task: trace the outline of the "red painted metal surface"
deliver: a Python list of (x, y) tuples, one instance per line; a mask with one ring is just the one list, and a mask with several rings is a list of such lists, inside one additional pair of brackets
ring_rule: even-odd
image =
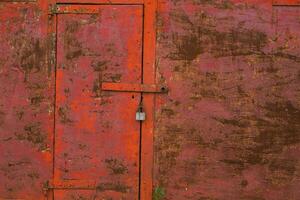
[(274, 0), (273, 3), (273, 5), (286, 6), (300, 6), (300, 1), (298, 0)]
[(102, 91), (110, 91), (129, 92), (135, 92), (154, 93), (162, 93), (167, 92), (167, 86), (163, 85), (157, 85), (151, 84), (153, 85), (143, 84), (135, 84), (117, 83), (105, 83), (103, 82), (101, 86)]
[(187, 199), (234, 200), (275, 200), (300, 199), (299, 159), (300, 153), (300, 98), (299, 94), (300, 50), (300, 6), (272, 6), (273, 1), (260, 1), (256, 0), (206, 1), (179, 0), (175, 1), (159, 0), (158, 21), (157, 62), (159, 75), (157, 80), (161, 83), (167, 83), (170, 89), (169, 96), (157, 96), (160, 100), (155, 126), (155, 184), (154, 196), (163, 196), (169, 200)]
[[(138, 199), (139, 176), (140, 123), (135, 120), (135, 113), (140, 101), (140, 94), (128, 93), (117, 93), (101, 91), (101, 82), (112, 82), (141, 83), (142, 59), (142, 33), (143, 10), (141, 6), (116, 6), (105, 5), (101, 6), (92, 6), (93, 11), (89, 12), (91, 6), (78, 6), (77, 14), (58, 14), (57, 19), (57, 69), (56, 80), (55, 157), (54, 186), (56, 181), (72, 181), (75, 186), (72, 190), (55, 190), (54, 199), (69, 199), (73, 196), (82, 196), (82, 198), (117, 199)], [(96, 184), (96, 190), (82, 192), (75, 188), (89, 189), (88, 185), (81, 184), (76, 188), (76, 180), (94, 180)], [(70, 6), (72, 10), (76, 10), (76, 6)], [(85, 12), (94, 14), (80, 14)], [(95, 8), (98, 12), (94, 12)]]
[[(300, 90), (300, 8), (298, 0), (133, 0), (6, 0), (0, 2), (0, 184), (0, 199), (53, 200), (85, 199), (198, 200), (298, 200), (300, 183)], [(143, 123), (135, 121), (135, 113), (142, 99), (147, 118)], [(168, 89), (167, 93), (161, 91), (162, 86)]]
[(53, 111), (53, 91), (52, 78), (53, 68), (48, 68), (47, 61), (47, 47), (50, 41), (47, 37), (47, 5), (41, 2), (32, 4), (20, 3), (6, 3), (0, 2), (0, 90), (1, 94), (0, 101), (0, 199), (44, 199), (43, 185), (47, 180), (52, 178), (52, 147)]

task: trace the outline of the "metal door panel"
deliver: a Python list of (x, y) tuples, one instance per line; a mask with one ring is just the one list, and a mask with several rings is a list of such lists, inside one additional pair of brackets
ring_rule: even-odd
[(0, 2), (0, 7), (0, 107), (0, 199), (30, 199), (38, 200), (44, 198), (43, 189), (43, 184), (52, 177), (52, 139), (53, 123), (52, 100), (51, 69), (47, 67), (46, 55), (47, 50), (46, 23), (45, 16), (47, 16), (46, 11), (38, 4), (29, 4), (21, 3), (17, 4)]
[[(55, 190), (54, 199), (67, 199), (71, 196), (78, 196), (82, 195), (87, 198), (91, 195), (96, 195), (95, 198), (131, 199), (138, 199), (139, 177), (139, 161), (140, 123), (135, 121), (135, 113), (140, 101), (140, 94), (127, 92), (121, 93), (104, 92), (100, 90), (101, 82), (141, 83), (142, 65), (142, 31), (143, 11), (142, 6), (134, 5), (100, 5), (95, 7), (99, 13), (71, 14), (59, 14), (57, 18), (57, 62), (56, 85), (55, 144), (54, 189), (57, 182), (65, 182), (72, 181), (73, 186), (64, 190)], [(82, 184), (82, 181), (95, 181), (95, 188), (91, 188), (88, 184)]]

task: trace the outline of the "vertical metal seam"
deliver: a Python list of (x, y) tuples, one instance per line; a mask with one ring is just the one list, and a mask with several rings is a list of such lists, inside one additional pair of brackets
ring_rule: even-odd
[[(144, 44), (145, 34), (144, 30), (145, 24), (145, 7), (143, 3), (142, 8), (143, 8), (142, 19), (142, 38), (141, 55), (141, 84), (145, 83), (144, 82)], [(141, 174), (142, 168), (141, 163), (142, 165), (142, 128), (143, 130), (142, 124), (142, 120), (140, 123), (140, 128), (139, 149), (139, 171), (138, 194), (138, 200), (140, 200), (141, 196), (141, 180), (142, 176)], [(140, 95), (140, 102), (143, 103), (143, 92), (141, 92)]]
[[(57, 51), (58, 33), (57, 35), (58, 29), (58, 15), (56, 14), (54, 14), (55, 18), (54, 20), (55, 22), (54, 32), (55, 36), (55, 41), (53, 49), (55, 49), (54, 60), (55, 58), (54, 65), (54, 123), (53, 140), (53, 177), (53, 182), (55, 179), (55, 157), (56, 133), (56, 115), (57, 97)], [(54, 188), (53, 190), (53, 196), (52, 194), (53, 200), (54, 200)]]

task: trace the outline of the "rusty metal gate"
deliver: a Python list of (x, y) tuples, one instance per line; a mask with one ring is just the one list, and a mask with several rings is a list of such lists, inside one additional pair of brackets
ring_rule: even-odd
[[(142, 155), (142, 145), (149, 145), (142, 142), (142, 134), (149, 134), (149, 127), (143, 131), (143, 123), (147, 118), (137, 119), (139, 114), (146, 115), (146, 110), (147, 99), (142, 96), (143, 92), (149, 93), (166, 92), (165, 87), (159, 87), (153, 84), (144, 84), (143, 77), (145, 72), (149, 71), (143, 61), (152, 57), (143, 57), (143, 47), (150, 48), (151, 39), (144, 43), (144, 27), (149, 22), (144, 20), (144, 4), (133, 4), (129, 0), (128, 4), (88, 5), (55, 5), (51, 10), (56, 18), (56, 82), (55, 103), (54, 162), (54, 179), (48, 188), (53, 190), (54, 199), (68, 199), (72, 196), (87, 196), (101, 198), (126, 199), (139, 199), (141, 195), (149, 195), (140, 193), (143, 171), (141, 167)], [(148, 99), (147, 121), (153, 123), (151, 119), (153, 104)], [(144, 181), (144, 185), (151, 184), (151, 177)], [(154, 34), (153, 26), (149, 33)], [(146, 165), (152, 169), (149, 161)]]
[(202, 200), (300, 200), (300, 89), (300, 0), (0, 0), (0, 200)]
[(140, 123), (136, 122), (134, 112), (138, 107), (141, 100), (141, 95), (130, 92), (124, 92), (114, 93), (101, 91), (101, 82), (108, 82), (141, 83), (142, 69), (142, 29), (143, 11), (142, 6), (105, 6), (57, 6), (57, 10), (63, 14), (57, 14), (57, 56), (56, 89), (55, 132), (54, 161), (54, 198), (64, 199), (73, 193), (81, 193), (77, 190), (92, 189), (102, 190), (100, 198), (112, 197), (118, 199), (124, 198), (129, 199), (138, 199), (139, 169)]
[[(49, 101), (48, 117), (42, 122), (38, 121), (24, 127), (25, 133), (15, 133), (19, 140), (30, 141), (34, 143), (45, 143), (40, 148), (48, 158), (43, 161), (45, 172), (32, 171), (31, 179), (38, 179), (38, 184), (33, 185), (34, 191), (24, 185), (31, 182), (25, 179), (23, 184), (17, 184), (13, 181), (4, 180), (0, 199), (75, 199), (79, 198), (98, 199), (150, 199), (152, 190), (152, 138), (154, 98), (153, 94), (167, 91), (165, 86), (157, 86), (154, 82), (154, 70), (155, 32), (154, 21), (155, 3), (150, 1), (97, 1), (92, 4), (78, 1), (74, 4), (69, 1), (42, 1), (31, 11), (32, 4), (5, 4), (8, 11), (1, 13), (6, 21), (15, 20), (19, 17), (9, 15), (21, 9), (27, 17), (32, 17), (29, 21), (42, 15), (43, 24), (47, 20), (47, 26), (42, 26), (41, 35), (47, 33), (45, 48), (41, 50), (40, 44), (42, 39), (38, 38), (32, 52), (28, 52), (27, 56), (34, 56), (32, 66), (41, 68), (48, 64), (47, 81), (40, 77), (36, 83), (32, 86), (34, 81), (30, 75), (32, 68), (24, 62), (21, 70), (28, 72), (23, 79), (25, 87), (35, 87), (45, 89), (39, 92), (40, 98), (34, 96), (31, 101), (39, 109), (42, 102)], [(31, 41), (27, 41), (29, 25), (25, 25), (23, 29), (14, 31), (21, 34), (23, 38), (19, 38), (15, 42), (19, 51), (28, 50)], [(25, 165), (31, 161), (13, 163), (8, 166)], [(34, 38), (40, 34), (31, 29)], [(41, 138), (33, 138), (32, 134), (37, 134)], [(24, 52), (16, 52), (16, 56), (25, 56), (19, 54)], [(31, 120), (37, 120), (29, 116), (27, 123)], [(20, 121), (23, 118), (23, 114), (19, 114)], [(45, 130), (48, 136), (42, 135)], [(47, 89), (48, 97), (44, 95)]]

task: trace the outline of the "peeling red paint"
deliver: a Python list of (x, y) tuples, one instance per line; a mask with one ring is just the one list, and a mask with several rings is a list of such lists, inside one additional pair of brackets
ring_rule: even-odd
[[(153, 163), (153, 200), (199, 200), (272, 200), (299, 199), (300, 97), (299, 92), (300, 70), (300, 5), (298, 0), (159, 0), (155, 1), (145, 0), (98, 0), (18, 1), (11, 0), (0, 3), (0, 93), (0, 199), (139, 199), (151, 200), (152, 170)], [(135, 121), (135, 114), (142, 97), (147, 120), (141, 123)], [(158, 8), (155, 25), (157, 29), (156, 44), (156, 57), (154, 53), (154, 15), (156, 3)], [(102, 81), (120, 90), (104, 91)], [(160, 85), (168, 89), (168, 93), (151, 94), (160, 90)], [(154, 133), (154, 152), (152, 148), (153, 140)]]
[(155, 188), (164, 188), (166, 199), (293, 199), (298, 199), (300, 194), (297, 188), (300, 184), (298, 176), (299, 170), (299, 131), (300, 113), (298, 89), (299, 81), (299, 14), (300, 7), (272, 7), (271, 1), (263, 3), (255, 1), (161, 1), (159, 3), (158, 53), (157, 58), (159, 75), (158, 80), (169, 85), (170, 89), (169, 96), (160, 98), (160, 107), (156, 115), (155, 148)]

